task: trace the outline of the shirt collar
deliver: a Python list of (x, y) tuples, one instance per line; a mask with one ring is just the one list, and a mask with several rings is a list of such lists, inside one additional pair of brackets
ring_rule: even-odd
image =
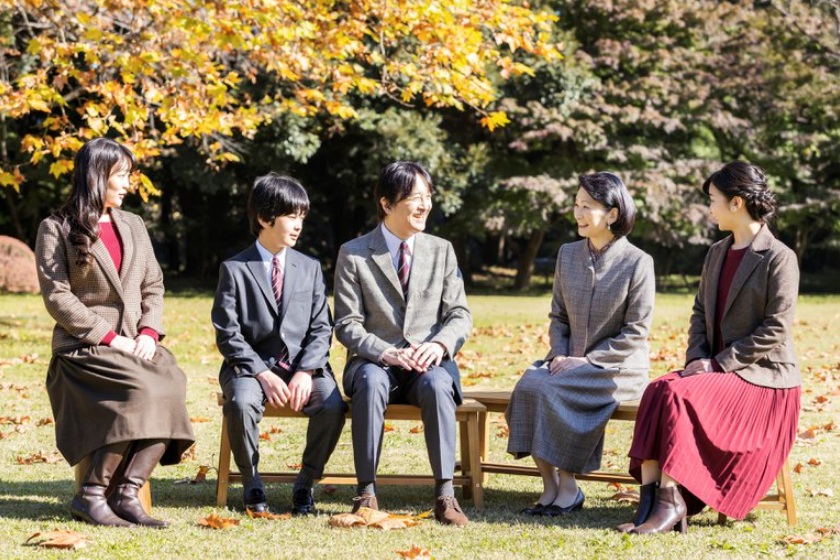
[[(390, 254), (395, 258), (398, 253), (403, 240), (398, 237), (388, 230), (383, 221), (381, 225), (381, 230), (384, 237)], [(404, 241), (408, 244), (410, 254), (414, 255), (414, 243), (416, 235), (413, 235)]]
[[(256, 245), (257, 250), (261, 258), (264, 263), (271, 263), (275, 255), (274, 255), (268, 250), (257, 240)], [(280, 262), (281, 268), (285, 268), (286, 254), (287, 252), (285, 247), (279, 250), (276, 254)]]

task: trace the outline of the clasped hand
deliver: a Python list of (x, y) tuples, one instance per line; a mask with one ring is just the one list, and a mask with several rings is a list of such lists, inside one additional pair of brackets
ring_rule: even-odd
[(579, 357), (571, 357), (559, 355), (551, 359), (548, 366), (549, 372), (553, 375), (565, 372), (581, 366), (591, 364), (587, 358)]
[(412, 345), (406, 348), (391, 348), (382, 353), (381, 359), (385, 364), (422, 373), (426, 372), (433, 365), (440, 365), (445, 353), (445, 349), (442, 344), (435, 342), (426, 342), (419, 345)]
[(696, 359), (689, 363), (679, 374), (682, 377), (687, 377), (702, 373), (713, 372), (712, 361), (709, 359)]
[(111, 341), (110, 346), (127, 353), (135, 355), (144, 360), (150, 360), (154, 357), (156, 349), (156, 342), (151, 336), (140, 334), (133, 340), (127, 337), (118, 335)]
[(268, 404), (276, 408), (281, 408), (288, 404), (293, 411), (300, 412), (307, 403), (312, 393), (312, 377), (308, 372), (300, 371), (294, 374), (288, 385), (280, 377), (267, 369), (256, 376), (261, 385)]

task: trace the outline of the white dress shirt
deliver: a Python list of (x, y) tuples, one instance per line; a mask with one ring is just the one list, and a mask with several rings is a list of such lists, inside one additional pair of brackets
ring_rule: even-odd
[[(388, 230), (384, 223), (382, 223), (381, 228), (386, 244), (391, 255), (394, 266), (397, 271), (399, 271), (399, 259), (400, 247), (403, 241), (403, 240), (398, 237)], [(404, 241), (408, 244), (409, 251), (408, 260), (409, 270), (411, 270), (411, 265), (414, 254), (414, 244), (415, 236), (413, 235)]]
[(279, 261), (281, 271), (285, 271), (286, 254), (285, 247), (282, 248), (274, 255), (269, 251), (257, 240), (256, 243), (256, 248), (262, 259), (264, 268), (265, 269), (269, 286), (273, 286), (272, 279), (272, 269), (273, 265), (272, 262), (274, 257), (277, 256)]

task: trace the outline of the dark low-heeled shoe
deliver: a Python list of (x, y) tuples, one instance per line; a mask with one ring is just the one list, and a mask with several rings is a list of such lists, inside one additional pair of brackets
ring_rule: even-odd
[(302, 488), (293, 492), (292, 507), (292, 515), (310, 515), (315, 513), (315, 503), (312, 490), (307, 488)]
[(265, 492), (260, 488), (253, 488), (244, 499), (244, 505), (245, 509), (257, 514), (270, 513)]
[(534, 504), (519, 511), (521, 514), (533, 516), (541, 516), (547, 506), (544, 504), (538, 502)]
[(585, 497), (582, 491), (578, 487), (578, 493), (576, 499), (571, 505), (564, 507), (552, 504), (544, 508), (542, 515), (550, 517), (565, 515), (581, 509), (585, 500)]

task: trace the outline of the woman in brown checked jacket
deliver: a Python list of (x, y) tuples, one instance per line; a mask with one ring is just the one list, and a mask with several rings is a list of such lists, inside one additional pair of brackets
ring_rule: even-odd
[[(57, 447), (72, 466), (87, 458), (90, 462), (81, 485), (70, 507), (74, 518), (101, 525), (166, 527), (167, 523), (148, 517), (136, 496), (157, 464), (175, 464), (194, 440), (185, 405), (186, 378), (170, 352), (156, 343), (163, 338), (163, 277), (141, 217), (119, 210), (136, 162), (130, 149), (103, 137), (87, 142), (76, 155), (72, 191), (66, 204), (40, 224), (36, 246), (38, 275), (46, 308), (56, 322), (52, 340), (53, 355), (47, 375), (47, 388), (55, 419)], [(112, 482), (122, 464), (121, 474)], [(114, 488), (106, 498), (108, 486)]]

